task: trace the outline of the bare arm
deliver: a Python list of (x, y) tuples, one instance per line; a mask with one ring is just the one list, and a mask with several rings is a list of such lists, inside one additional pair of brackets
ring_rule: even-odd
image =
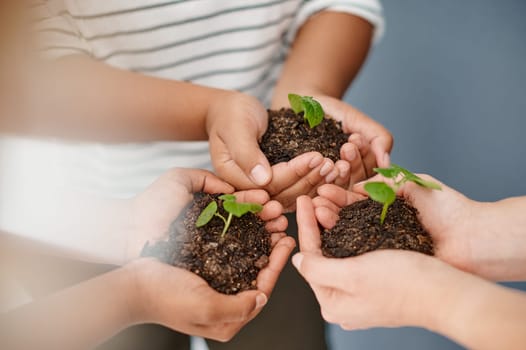
[(470, 348), (483, 350), (500, 348), (504, 349), (522, 349), (526, 343), (526, 296), (522, 293), (493, 284), (459, 271), (455, 271), (458, 276), (444, 287), (450, 290), (442, 294), (436, 292), (442, 288), (437, 284), (435, 288), (433, 306), (428, 309), (429, 313), (435, 314), (435, 319), (428, 328), (447, 336)]
[(229, 92), (223, 90), (205, 87), (184, 82), (160, 79), (118, 69), (105, 64), (80, 55), (71, 55), (55, 61), (38, 62), (33, 65), (33, 72), (26, 90), (26, 101), (23, 105), (25, 118), (16, 118), (7, 129), (15, 132), (28, 131), (38, 135), (58, 135), (70, 138), (106, 141), (194, 140), (207, 140), (205, 124), (209, 105)]
[(302, 26), (296, 37), (276, 87), (272, 103), (273, 108), (279, 108), (288, 105), (287, 94), (291, 92), (314, 95), (324, 95), (341, 98), (361, 67), (370, 48), (373, 31), (373, 26), (362, 18), (348, 14), (326, 11), (315, 15)]

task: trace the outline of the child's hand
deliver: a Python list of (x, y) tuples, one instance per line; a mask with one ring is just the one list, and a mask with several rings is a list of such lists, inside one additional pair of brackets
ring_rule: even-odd
[(272, 198), (281, 202), (287, 211), (293, 210), (295, 206), (295, 201), (298, 196), (304, 194), (313, 195), (317, 187), (323, 183), (335, 181), (339, 174), (332, 161), (324, 158), (317, 152), (310, 152), (299, 156), (288, 162), (280, 163), (271, 167), (259, 147), (258, 141), (266, 130), (268, 119), (267, 110), (254, 98), (244, 94), (233, 92), (216, 102), (210, 107), (207, 119), (207, 129), (209, 134), (210, 150), (213, 164), (219, 176), (238, 189), (263, 188), (269, 192)]
[(134, 281), (131, 290), (134, 297), (130, 302), (131, 323), (157, 323), (183, 333), (223, 341), (228, 341), (246, 324), (258, 314), (266, 303), (289, 256), (295, 245), (294, 239), (287, 237), (276, 241), (269, 259), (269, 264), (261, 270), (257, 278), (257, 284), (258, 290), (242, 292), (236, 295), (226, 295), (216, 292), (200, 277), (186, 270), (165, 264), (153, 259), (141, 259), (133, 262), (124, 268), (130, 270)]
[(251, 96), (237, 92), (229, 92), (219, 99), (212, 103), (208, 110), (206, 125), (209, 140), (212, 163), (219, 176), (238, 189), (260, 188), (269, 183), (272, 177), (272, 171), (268, 161), (260, 149), (258, 141), (266, 131), (268, 122), (268, 115), (266, 110), (257, 99)]
[(339, 161), (336, 165), (340, 174), (334, 183), (345, 188), (350, 188), (353, 184), (363, 180), (372, 176), (374, 167), (386, 167), (390, 164), (389, 156), (393, 143), (393, 138), (387, 129), (360, 111), (346, 103), (336, 98), (321, 95), (319, 96), (315, 95), (314, 98), (320, 102), (326, 114), (337, 120), (342, 122), (344, 132), (350, 133), (349, 142), (342, 146), (340, 153), (340, 158), (344, 161)]
[(386, 327), (401, 326), (419, 326), (430, 327), (441, 312), (441, 301), (448, 303), (453, 301), (443, 297), (446, 290), (453, 291), (456, 285), (461, 285), (460, 281), (466, 278), (466, 274), (460, 272), (436, 259), (415, 252), (386, 250), (371, 252), (357, 257), (341, 259), (325, 258), (321, 252), (320, 233), (315, 215), (315, 210), (311, 199), (307, 197), (299, 197), (297, 205), (297, 218), (299, 234), (300, 252), (293, 257), (294, 265), (311, 286), (321, 306), (322, 315), (328, 322), (340, 324), (344, 329), (356, 329), (382, 326)]
[[(167, 238), (168, 229), (172, 221), (178, 216), (180, 212), (192, 199), (195, 192), (218, 193), (232, 193), (234, 188), (206, 170), (190, 169), (173, 169), (163, 175), (145, 191), (132, 200), (130, 209), (131, 227), (128, 243), (127, 261), (137, 258), (146, 242), (160, 240)], [(264, 190), (250, 190), (236, 193), (240, 202), (254, 202), (263, 204), (263, 210), (259, 215), (266, 223), (267, 230), (272, 233), (274, 242), (285, 236), (284, 232), (287, 227), (287, 220), (282, 214), (284, 209), (278, 202), (269, 200), (269, 196)]]

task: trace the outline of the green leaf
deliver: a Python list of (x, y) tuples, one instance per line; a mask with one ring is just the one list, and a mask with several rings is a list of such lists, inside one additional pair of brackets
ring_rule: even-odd
[(398, 165), (392, 163), (391, 167), (393, 167), (400, 170), (400, 171), (404, 176), (406, 180), (407, 181), (411, 181), (423, 187), (431, 189), (440, 190), (442, 189), (440, 185), (437, 183), (430, 181), (425, 180), (421, 178), (412, 172)]
[(290, 104), (293, 111), (297, 114), (303, 111), (304, 111), (303, 105), (302, 102), (302, 97), (299, 95), (291, 93), (288, 94), (288, 99)]
[(197, 219), (196, 223), (196, 227), (201, 227), (205, 225), (210, 222), (210, 221), (213, 217), (217, 211), (217, 203), (214, 201), (212, 201), (204, 208)]
[(415, 179), (411, 180), (420, 186), (431, 189), (440, 190), (442, 189), (440, 185), (437, 183), (430, 181), (425, 180), (415, 175)]
[(310, 128), (313, 128), (321, 123), (325, 115), (323, 109), (319, 103), (311, 97), (302, 97), (302, 101), (305, 107), (305, 112), (304, 116), (307, 120)]
[(383, 204), (391, 205), (396, 199), (396, 195), (393, 189), (389, 186), (383, 182), (370, 182), (365, 184), (364, 188), (372, 199)]
[(295, 94), (290, 93), (288, 96), (289, 102), (293, 111), (297, 114), (304, 111), (304, 117), (307, 121), (310, 128), (314, 128), (316, 126), (321, 123), (325, 115), (322, 107), (319, 102), (308, 96), (302, 96)]
[(387, 178), (395, 179), (398, 175), (400, 172), (399, 170), (392, 167), (388, 167), (390, 168), (373, 168), (374, 171), (379, 174)]
[(225, 201), (223, 202), (234, 201), (235, 203), (236, 199), (236, 196), (231, 194), (223, 194), (218, 197), (219, 199)]
[(229, 201), (223, 203), (223, 206), (226, 211), (232, 214), (237, 217), (240, 217), (244, 215), (249, 212), (256, 213), (260, 212), (263, 208), (262, 206), (256, 203), (240, 203)]

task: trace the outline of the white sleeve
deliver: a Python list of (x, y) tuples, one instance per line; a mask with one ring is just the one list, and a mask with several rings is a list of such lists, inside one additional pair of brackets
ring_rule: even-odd
[(66, 8), (63, 1), (50, 0), (43, 1), (31, 7), (30, 9), (33, 21), (33, 29), (35, 33), (37, 47), (41, 56), (48, 59), (56, 59), (65, 56), (75, 54), (82, 54), (91, 56), (91, 50), (87, 41), (83, 38)]
[(325, 11), (327, 10), (352, 14), (360, 17), (371, 23), (374, 27), (373, 43), (376, 43), (383, 35), (385, 27), (382, 5), (379, 0), (304, 0), (295, 17), (294, 22), (288, 34), (288, 42), (292, 42), (294, 39), (298, 30), (311, 16), (321, 11)]

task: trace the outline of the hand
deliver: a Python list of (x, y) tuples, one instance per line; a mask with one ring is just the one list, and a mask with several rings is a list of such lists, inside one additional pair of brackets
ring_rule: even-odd
[(281, 202), (287, 211), (294, 210), (296, 197), (303, 194), (314, 194), (317, 187), (322, 184), (334, 181), (339, 175), (331, 159), (324, 159), (318, 152), (310, 152), (299, 156), (288, 162), (280, 163), (271, 167), (259, 147), (258, 141), (266, 131), (268, 120), (267, 110), (253, 97), (239, 93), (231, 93), (211, 106), (207, 118), (207, 129), (209, 134), (210, 150), (213, 164), (219, 176), (238, 189), (263, 188), (269, 192), (272, 198)]
[(357, 257), (341, 259), (325, 258), (321, 252), (320, 234), (312, 200), (307, 197), (299, 197), (297, 205), (297, 217), (300, 247), (300, 252), (293, 257), (293, 264), (311, 286), (321, 306), (322, 316), (329, 322), (339, 324), (347, 330), (381, 326), (385, 327), (404, 326), (412, 326), (431, 327), (440, 314), (441, 308), (440, 303), (449, 302), (442, 296), (451, 294), (448, 289), (462, 284), (466, 274), (461, 273), (438, 260), (415, 252), (386, 250), (371, 252)]
[[(146, 190), (131, 201), (130, 216), (132, 220), (130, 232), (128, 238), (127, 261), (137, 258), (146, 242), (161, 240), (167, 237), (169, 226), (179, 213), (192, 199), (195, 192), (218, 193), (232, 193), (234, 190), (232, 186), (226, 183), (210, 172), (205, 170), (180, 168), (171, 170), (163, 175)], [(282, 215), (283, 209), (277, 201), (269, 201), (269, 196), (263, 189), (237, 192), (238, 200), (264, 204), (263, 210), (259, 215), (266, 223), (267, 230), (272, 233), (275, 239), (285, 236), (282, 232), (287, 228), (287, 219)]]
[(390, 162), (389, 154), (393, 144), (393, 138), (387, 129), (360, 111), (349, 105), (339, 99), (323, 95), (315, 95), (314, 98), (320, 102), (323, 107), (326, 114), (337, 120), (342, 122), (344, 132), (350, 133), (349, 142), (342, 146), (340, 152), (340, 157), (342, 161), (336, 163), (340, 175), (335, 182), (335, 184), (349, 189), (353, 184), (366, 179), (372, 176), (374, 167), (388, 167)]
[[(504, 232), (497, 234), (491, 227), (498, 224), (498, 210), (493, 203), (481, 203), (472, 200), (442, 183), (442, 191), (429, 190), (412, 183), (406, 183), (399, 190), (398, 195), (403, 197), (418, 210), (418, 217), (423, 226), (432, 236), (435, 246), (435, 255), (442, 260), (462, 270), (493, 280), (521, 280), (525, 274), (525, 270), (518, 267), (525, 265), (518, 262), (520, 257), (524, 255), (520, 247), (525, 245), (526, 239), (521, 239), (510, 234), (511, 230), (505, 228), (505, 223), (500, 223), (500, 230)], [(318, 192), (320, 196), (314, 199), (318, 221), (326, 228), (333, 227), (338, 217), (339, 208), (350, 204), (365, 197), (364, 182), (353, 187), (354, 192), (349, 192), (331, 185), (327, 185), (319, 188)], [(441, 183), (430, 176), (419, 174), (419, 176), (430, 181)], [(378, 175), (370, 181), (385, 180)]]
[(272, 198), (280, 202), (284, 207), (286, 212), (291, 212), (295, 210), (296, 202), (296, 198), (301, 195), (315, 196), (318, 186), (334, 181), (338, 176), (338, 170), (330, 159), (323, 157), (319, 152), (309, 152), (298, 156), (287, 162), (278, 163), (272, 167), (273, 175), (272, 181), (264, 188)]
[(130, 269), (134, 282), (133, 290), (134, 296), (130, 303), (132, 323), (157, 323), (183, 333), (223, 341), (228, 341), (247, 323), (255, 317), (266, 303), (279, 276), (295, 244), (293, 238), (285, 237), (274, 241), (273, 249), (269, 259), (269, 264), (257, 274), (257, 290), (247, 291), (234, 295), (227, 295), (216, 292), (200, 277), (186, 270), (165, 264), (153, 259), (141, 259), (133, 262), (124, 268)]
[(260, 149), (258, 141), (266, 131), (268, 123), (268, 115), (266, 110), (256, 98), (248, 95), (236, 92), (228, 93), (223, 97), (210, 105), (206, 120), (206, 128), (209, 137), (210, 151), (213, 165), (218, 175), (238, 189), (244, 189), (259, 188), (269, 183), (272, 177), (272, 171), (268, 161)]

